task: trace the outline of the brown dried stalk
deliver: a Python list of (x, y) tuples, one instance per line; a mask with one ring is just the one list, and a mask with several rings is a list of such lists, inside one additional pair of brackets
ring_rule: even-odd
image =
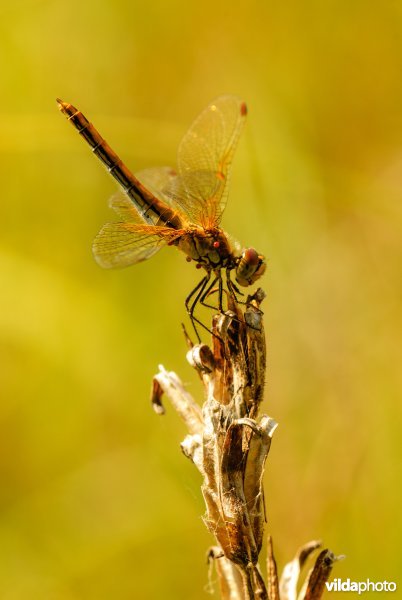
[[(265, 293), (260, 289), (248, 300), (245, 312), (229, 299), (229, 311), (214, 316), (212, 327), (212, 349), (204, 344), (192, 345), (186, 358), (197, 371), (204, 385), (206, 398), (202, 410), (185, 389), (177, 375), (162, 368), (153, 380), (152, 401), (157, 414), (165, 413), (161, 400), (164, 392), (186, 424), (189, 432), (181, 445), (184, 454), (193, 461), (203, 477), (202, 491), (206, 506), (204, 521), (219, 545), (212, 548), (209, 555), (215, 561), (223, 600), (293, 600), (301, 566), (317, 543), (310, 544), (308, 551), (305, 547), (286, 568), (279, 584), (271, 540), (269, 544), (267, 585), (262, 577), (258, 560), (263, 541), (266, 514), (262, 481), (266, 460), (277, 423), (270, 416), (262, 415), (258, 420), (258, 411), (263, 398), (266, 362), (266, 351), (261, 306)], [(328, 561), (329, 551), (323, 551), (307, 581), (302, 598), (313, 600), (320, 598), (335, 557)]]

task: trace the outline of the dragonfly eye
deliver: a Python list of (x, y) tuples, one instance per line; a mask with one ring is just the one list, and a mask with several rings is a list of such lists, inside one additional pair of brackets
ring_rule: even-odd
[(236, 281), (241, 285), (245, 287), (251, 285), (262, 276), (266, 268), (266, 264), (263, 256), (258, 254), (254, 248), (248, 248), (242, 253), (236, 269)]

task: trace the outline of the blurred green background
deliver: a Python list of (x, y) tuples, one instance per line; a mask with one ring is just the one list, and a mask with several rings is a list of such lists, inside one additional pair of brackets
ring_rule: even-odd
[(178, 373), (201, 402), (202, 388), (186, 362), (180, 323), (186, 320), (183, 300), (200, 275), (172, 248), (131, 269), (102, 272), (91, 256), (92, 239), (102, 224), (113, 218), (106, 201), (117, 187), (57, 109), (56, 95), (78, 106), (134, 171), (154, 165), (174, 164), (178, 143), (194, 117), (217, 95), (230, 92), (246, 99), (250, 113), (235, 159), (230, 198), (222, 226), (245, 245), (255, 245), (270, 261), (264, 281), (269, 363), (265, 410), (279, 422), (267, 468), (266, 491), (269, 525), (282, 567), (299, 545), (316, 537), (347, 559), (335, 567), (335, 577), (398, 581), (401, 570), (401, 370), (402, 6), (400, 2), (349, 1), (183, 2), (104, 0), (72, 4), (43, 0), (15, 0), (0, 7), (0, 143), (1, 163), (0, 280), (0, 470), (0, 597), (7, 600), (207, 599), (205, 553), (212, 540), (202, 522), (203, 507), (196, 470), (178, 449), (186, 430), (171, 409), (164, 419), (153, 414), (149, 401), (150, 382), (159, 362)]

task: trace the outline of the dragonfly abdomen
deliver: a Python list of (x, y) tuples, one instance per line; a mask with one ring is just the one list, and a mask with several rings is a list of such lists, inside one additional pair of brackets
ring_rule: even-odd
[(106, 167), (108, 171), (116, 180), (133, 202), (138, 212), (145, 221), (152, 225), (161, 225), (168, 226), (174, 229), (180, 229), (183, 225), (182, 221), (176, 212), (149, 192), (133, 174), (100, 134), (94, 126), (83, 114), (72, 105), (57, 99), (59, 108), (91, 148), (93, 152)]

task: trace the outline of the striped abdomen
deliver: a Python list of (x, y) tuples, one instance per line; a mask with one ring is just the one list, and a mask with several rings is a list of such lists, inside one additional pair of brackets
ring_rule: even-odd
[(57, 99), (58, 104), (61, 111), (67, 118), (91, 147), (93, 152), (101, 161), (105, 165), (109, 172), (118, 182), (133, 202), (141, 217), (148, 223), (154, 225), (162, 225), (178, 229), (182, 228), (182, 222), (178, 214), (166, 204), (158, 199), (148, 190), (139, 181), (124, 164), (123, 162), (102, 137), (93, 125), (86, 118), (83, 114), (70, 104)]

